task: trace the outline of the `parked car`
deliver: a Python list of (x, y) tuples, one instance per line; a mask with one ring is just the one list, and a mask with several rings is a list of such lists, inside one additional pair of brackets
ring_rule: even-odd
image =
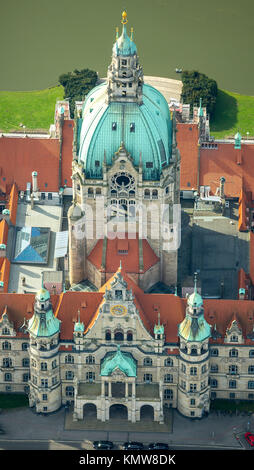
[(113, 442), (109, 441), (105, 441), (101, 440), (102, 441), (94, 441), (93, 444), (94, 449), (101, 450), (109, 449), (107, 450), (109, 450), (113, 448), (114, 447)]
[(248, 443), (252, 446), (254, 446), (254, 435), (252, 433), (248, 432), (245, 433), (245, 438)]
[(140, 450), (144, 448), (144, 445), (140, 442), (136, 442), (133, 441), (129, 442), (125, 442), (123, 445), (123, 449), (126, 450)]
[(164, 443), (163, 443), (157, 442), (159, 443), (153, 443), (149, 444), (148, 449), (151, 450), (160, 450), (158, 449), (168, 450), (169, 448), (168, 444)]

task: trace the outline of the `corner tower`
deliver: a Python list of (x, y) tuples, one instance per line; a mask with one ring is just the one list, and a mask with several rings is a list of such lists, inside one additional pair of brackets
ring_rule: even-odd
[(178, 332), (180, 340), (179, 375), (178, 388), (178, 411), (187, 417), (200, 418), (209, 411), (210, 402), (209, 371), (209, 354), (208, 343), (211, 333), (211, 327), (206, 321), (204, 317), (203, 300), (197, 289), (197, 280), (195, 276), (194, 287), (194, 291), (187, 299), (187, 305), (185, 318), (178, 328)]

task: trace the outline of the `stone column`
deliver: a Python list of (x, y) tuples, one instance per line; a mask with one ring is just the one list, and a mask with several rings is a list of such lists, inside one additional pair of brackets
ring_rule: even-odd
[(101, 396), (104, 397), (105, 397), (105, 382), (102, 378), (101, 387)]
[(108, 384), (108, 397), (111, 398), (112, 396), (111, 381), (109, 381)]
[(125, 398), (129, 399), (128, 398), (128, 383), (126, 380), (125, 385)]

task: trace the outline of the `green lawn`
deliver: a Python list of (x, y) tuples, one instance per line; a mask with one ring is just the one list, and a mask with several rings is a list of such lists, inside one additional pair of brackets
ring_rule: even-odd
[(43, 130), (49, 130), (50, 124), (54, 124), (55, 101), (63, 99), (64, 94), (64, 90), (62, 86), (56, 86), (56, 87), (45, 89), (40, 91), (22, 92), (10, 92), (0, 91), (0, 130), (3, 132), (10, 132), (13, 130), (21, 130), (20, 124), (26, 126), (26, 130), (34, 129)]
[[(218, 90), (215, 114), (210, 123), (210, 134), (216, 138), (233, 137), (238, 130), (243, 137), (254, 137), (254, 96), (247, 96), (222, 90)], [(249, 132), (249, 135), (246, 133)]]
[(0, 393), (0, 409), (4, 409), (22, 407), (28, 406), (29, 404), (27, 395), (23, 394), (6, 394)]

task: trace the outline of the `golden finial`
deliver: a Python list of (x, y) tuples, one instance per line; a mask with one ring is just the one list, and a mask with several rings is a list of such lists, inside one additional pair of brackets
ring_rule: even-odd
[(122, 24), (126, 24), (128, 22), (127, 17), (127, 12), (124, 10), (122, 13), (122, 22), (121, 20)]
[(120, 28), (116, 27), (116, 38), (117, 40), (119, 36), (118, 32), (119, 34), (119, 29)]
[(133, 40), (133, 34), (134, 30), (132, 26), (130, 32), (131, 32), (131, 36), (130, 39)]

